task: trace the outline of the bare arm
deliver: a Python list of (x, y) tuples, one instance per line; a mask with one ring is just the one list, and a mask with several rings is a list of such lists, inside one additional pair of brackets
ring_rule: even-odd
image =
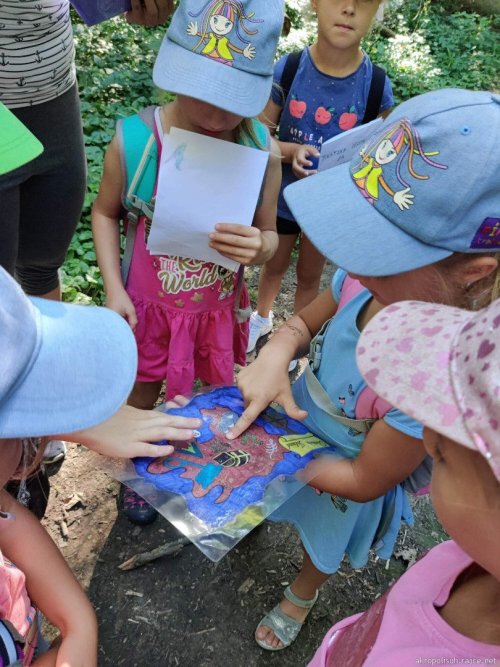
[(120, 234), (119, 219), (121, 212), (121, 197), (123, 182), (121, 166), (117, 140), (116, 135), (107, 149), (104, 162), (104, 169), (98, 195), (92, 207), (92, 227), (97, 260), (103, 279), (106, 298), (106, 305), (127, 319), (132, 329), (136, 327), (137, 321), (135, 309), (125, 290), (121, 277), (120, 260)]
[(58, 650), (57, 665), (68, 667), (97, 667), (97, 623), (91, 604), (59, 551), (47, 533), (33, 515), (13, 499), (7, 492), (2, 490), (0, 494), (0, 503), (3, 511), (13, 514), (15, 519), (3, 521), (0, 531), (0, 551), (25, 574), (27, 591), (32, 601), (59, 630), (62, 636), (62, 643)]
[(97, 259), (103, 278), (106, 290), (118, 287), (123, 287), (120, 272), (120, 238), (119, 219), (121, 211), (121, 196), (123, 184), (117, 139), (115, 135), (105, 154), (103, 174), (98, 194), (92, 208), (92, 227), (96, 249)]
[(382, 420), (378, 420), (368, 433), (358, 458), (340, 460), (329, 457), (318, 458), (306, 470), (315, 475), (309, 483), (314, 487), (322, 491), (350, 499), (357, 502), (366, 502), (381, 496), (403, 480), (416, 469), (425, 457), (425, 452), (422, 441), (405, 434), (390, 426)]
[(282, 325), (260, 352), (256, 360), (246, 368), (242, 369), (238, 376), (238, 386), (243, 395), (246, 408), (238, 421), (227, 435), (230, 439), (239, 436), (271, 402), (275, 401), (281, 404), (289, 416), (295, 419), (304, 419), (308, 414), (296, 405), (292, 395), (287, 369), (290, 361), (308, 351), (311, 340), (325, 322), (333, 316), (338, 306), (332, 296), (331, 289), (327, 289), (297, 315), (293, 316)]
[(114, 415), (104, 422), (89, 428), (69, 434), (60, 434), (59, 437), (83, 444), (94, 451), (106, 456), (122, 458), (130, 458), (138, 456), (149, 456), (153, 457), (170, 455), (173, 451), (172, 445), (159, 446), (153, 443), (163, 440), (189, 441), (195, 436), (194, 430), (200, 428), (202, 424), (201, 420), (194, 418), (189, 418), (168, 414), (155, 410), (142, 410), (125, 404)]
[[(292, 142), (287, 142), (276, 139), (276, 141), (282, 162), (291, 164), (295, 176), (299, 179), (318, 173), (310, 168), (314, 165), (309, 158), (312, 156), (319, 157), (319, 152), (315, 146)], [(282, 107), (270, 99), (264, 111), (259, 119), (267, 125), (271, 133), (275, 136), (276, 131), (282, 112)]]
[[(271, 99), (270, 98), (264, 110), (260, 116), (261, 121), (268, 126), (272, 136), (275, 136), (283, 108)], [(281, 141), (275, 138), (282, 162), (287, 163), (292, 163), (297, 150), (302, 144)]]
[(256, 211), (253, 222), (253, 226), (261, 231), (263, 242), (263, 247), (258, 257), (254, 260), (253, 264), (260, 264), (265, 262), (275, 255), (278, 245), (278, 237), (276, 229), (277, 205), (281, 182), (281, 163), (278, 150), (277, 143), (274, 139), (271, 139), (271, 143), (268, 168), (266, 174), (266, 178), (262, 193), (262, 200), (260, 205)]

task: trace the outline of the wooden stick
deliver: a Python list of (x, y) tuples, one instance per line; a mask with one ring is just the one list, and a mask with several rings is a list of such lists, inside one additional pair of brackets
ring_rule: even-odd
[(118, 566), (119, 570), (126, 571), (135, 569), (152, 561), (167, 555), (174, 556), (178, 554), (183, 548), (183, 547), (193, 543), (185, 537), (181, 537), (174, 541), (163, 544), (150, 551), (137, 554), (133, 556)]

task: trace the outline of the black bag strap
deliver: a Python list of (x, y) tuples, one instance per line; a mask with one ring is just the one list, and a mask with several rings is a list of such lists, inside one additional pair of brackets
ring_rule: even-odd
[(284, 67), (280, 81), (280, 86), (282, 90), (283, 100), (283, 106), (284, 106), (297, 72), (301, 56), (302, 56), (303, 50), (301, 50), (288, 54)]
[(364, 124), (372, 121), (379, 115), (386, 75), (385, 70), (377, 65), (373, 64), (372, 76), (365, 112), (362, 122)]

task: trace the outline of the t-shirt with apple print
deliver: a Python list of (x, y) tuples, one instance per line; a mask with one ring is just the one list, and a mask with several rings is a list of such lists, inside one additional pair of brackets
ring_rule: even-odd
[[(304, 48), (288, 97), (284, 101), (280, 83), (287, 56), (283, 56), (274, 66), (274, 84), (272, 91), (272, 100), (282, 108), (277, 137), (282, 141), (313, 145), (320, 150), (323, 142), (342, 132), (361, 124), (364, 115), (372, 77), (373, 66), (369, 57), (365, 54), (359, 68), (349, 76), (341, 78), (328, 75), (318, 70), (311, 57), (309, 48)], [(296, 180), (290, 164), (283, 164), (282, 183), (278, 205), (278, 216), (294, 221), (294, 219), (283, 197), (283, 189)], [(393, 105), (392, 85), (386, 76), (380, 111), (385, 111)]]

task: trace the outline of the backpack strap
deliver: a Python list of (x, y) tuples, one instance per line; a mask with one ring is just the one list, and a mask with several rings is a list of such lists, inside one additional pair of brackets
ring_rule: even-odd
[[(377, 419), (376, 417), (364, 419), (349, 418), (341, 414), (341, 412), (333, 403), (325, 390), (313, 372), (319, 368), (321, 361), (323, 341), (328, 327), (331, 321), (331, 318), (322, 327), (318, 333), (312, 340), (310, 346), (309, 359), (304, 371), (306, 384), (311, 397), (317, 406), (335, 420), (347, 427), (355, 430), (366, 435)], [(337, 312), (338, 313), (347, 303), (364, 290), (364, 287), (356, 280), (347, 275), (343, 282)]]
[[(322, 351), (323, 342), (326, 332), (332, 318), (324, 323), (320, 330), (312, 340), (310, 345), (309, 358), (309, 365), (312, 371), (316, 371), (319, 367), (321, 362)], [(337, 309), (337, 313), (351, 300), (358, 294), (362, 292), (364, 288), (360, 282), (346, 275), (342, 284), (339, 302)]]
[(286, 59), (282, 74), (280, 81), (280, 85), (283, 97), (283, 106), (284, 106), (290, 92), (292, 84), (298, 69), (303, 50), (289, 53)]
[(263, 146), (269, 152), (271, 145), (271, 139), (269, 129), (263, 122), (256, 118), (249, 119), (250, 120), (256, 141), (249, 136), (248, 133), (242, 134), (238, 140), (240, 144), (248, 147), (262, 149)]
[(131, 261), (139, 217), (143, 215), (152, 220), (154, 205), (154, 200), (153, 196), (157, 175), (158, 150), (154, 116), (155, 107), (150, 106), (133, 116), (119, 120), (117, 127), (117, 135), (123, 178), (122, 204), (125, 211), (124, 219), (126, 223), (126, 239), (121, 266), (123, 284), (126, 284)]
[(376, 418), (359, 419), (349, 418), (341, 414), (340, 410), (335, 406), (317, 378), (309, 364), (307, 364), (304, 371), (305, 379), (308, 391), (314, 403), (332, 418), (346, 427), (351, 428), (361, 433), (366, 434), (377, 420)]
[(386, 74), (384, 69), (373, 63), (372, 68), (372, 76), (368, 96), (365, 113), (361, 124), (365, 124), (372, 121), (379, 115), (385, 83)]

